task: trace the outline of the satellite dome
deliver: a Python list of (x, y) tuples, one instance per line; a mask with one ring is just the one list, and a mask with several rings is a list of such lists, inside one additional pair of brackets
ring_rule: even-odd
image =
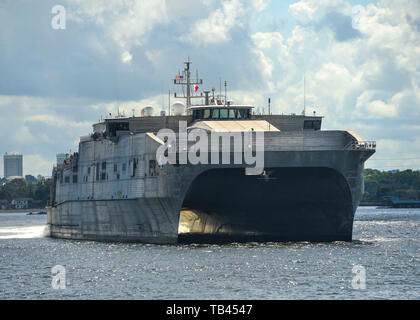
[(182, 115), (185, 113), (186, 108), (183, 102), (177, 102), (172, 105), (172, 111), (173, 115), (177, 116)]
[(141, 112), (141, 116), (144, 117), (148, 117), (152, 116), (154, 111), (152, 106), (147, 106), (143, 108), (142, 108)]

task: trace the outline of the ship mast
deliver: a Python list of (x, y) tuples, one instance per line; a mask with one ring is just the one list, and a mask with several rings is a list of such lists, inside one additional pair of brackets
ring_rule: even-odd
[(186, 74), (187, 86), (186, 90), (187, 98), (187, 107), (188, 109), (191, 105), (191, 89), (190, 84), (191, 86), (190, 73), (190, 64), (193, 62), (189, 61), (187, 61), (183, 63), (186, 64), (185, 72)]
[[(191, 90), (191, 86), (197, 86), (202, 84), (203, 80), (202, 79), (198, 79), (198, 73), (197, 71), (196, 79), (191, 79), (190, 65), (193, 63), (188, 59), (188, 61), (184, 62), (186, 66), (183, 71), (182, 74), (178, 74), (175, 78), (174, 80), (174, 84), (177, 85), (186, 86), (186, 94), (184, 95), (178, 96), (175, 91), (174, 96), (176, 98), (181, 98), (186, 99), (186, 106), (187, 110), (192, 106), (192, 102), (191, 104), (193, 98), (203, 98), (203, 97), (202, 93), (198, 95), (194, 95)], [(193, 92), (196, 92), (198, 90), (193, 89)]]

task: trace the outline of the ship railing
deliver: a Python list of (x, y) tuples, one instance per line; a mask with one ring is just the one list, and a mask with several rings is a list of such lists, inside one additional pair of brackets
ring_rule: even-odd
[(375, 150), (376, 148), (376, 141), (351, 141), (351, 142), (347, 144), (344, 148), (346, 150)]

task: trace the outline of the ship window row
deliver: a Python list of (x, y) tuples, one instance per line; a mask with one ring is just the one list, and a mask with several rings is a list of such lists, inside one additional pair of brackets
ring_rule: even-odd
[[(102, 162), (101, 165), (102, 171), (99, 170), (99, 164), (96, 164), (96, 180), (108, 180), (108, 175), (106, 172), (107, 164), (106, 162)], [(119, 166), (117, 163), (114, 163), (113, 166), (113, 172), (116, 178), (116, 179), (120, 179), (120, 174), (118, 170)], [(126, 172), (127, 170), (127, 165), (126, 163), (122, 163), (121, 168), (123, 172)], [(88, 169), (88, 174), (90, 174), (90, 166)], [(135, 167), (136, 163), (134, 163), (134, 168), (133, 172), (135, 169)]]
[(193, 110), (193, 120), (202, 119), (250, 119), (251, 115), (251, 109), (242, 109), (244, 108), (239, 109), (231, 108), (210, 108), (208, 109), (199, 109)]
[[(107, 164), (106, 162), (102, 162), (100, 163), (96, 163), (94, 166), (96, 167), (95, 174), (96, 172), (95, 179), (96, 181), (103, 180), (108, 180), (108, 175), (106, 170)], [(77, 175), (69, 176), (60, 175), (60, 183), (68, 183), (72, 182), (73, 183), (77, 183), (78, 181), (78, 177)], [(113, 171), (116, 179), (120, 179), (120, 174), (118, 171), (118, 164), (114, 164), (113, 167)], [(91, 166), (87, 167), (87, 175), (83, 177), (83, 182), (88, 182), (90, 174), (91, 174)], [(133, 169), (132, 176), (134, 176), (136, 171), (137, 163), (136, 159), (133, 159)], [(123, 163), (121, 166), (122, 171), (125, 173), (127, 170), (127, 164)]]
[[(70, 183), (71, 180), (73, 184), (78, 182), (78, 175), (67, 175), (69, 176), (64, 176), (64, 183)], [(60, 183), (63, 183), (63, 177), (61, 174), (60, 179)]]

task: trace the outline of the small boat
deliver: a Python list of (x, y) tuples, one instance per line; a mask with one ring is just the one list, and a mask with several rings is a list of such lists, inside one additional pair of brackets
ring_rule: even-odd
[(44, 215), (48, 213), (44, 211), (39, 211), (41, 212), (30, 212), (26, 214), (28, 215)]

